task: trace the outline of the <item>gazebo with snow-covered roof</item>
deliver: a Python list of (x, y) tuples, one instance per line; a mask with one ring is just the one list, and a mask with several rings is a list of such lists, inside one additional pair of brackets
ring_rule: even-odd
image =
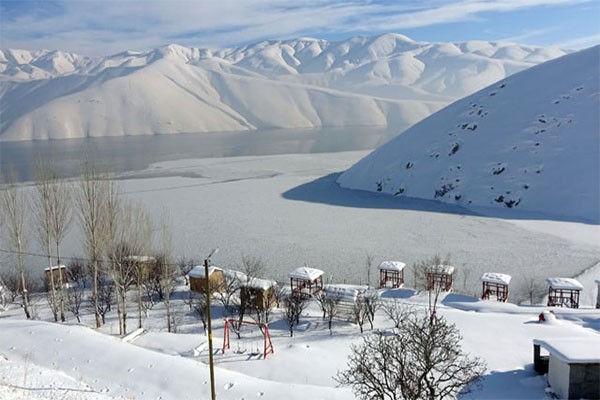
[(579, 308), (579, 303), (580, 291), (583, 290), (583, 285), (575, 279), (571, 278), (566, 278), (557, 277), (553, 278), (547, 278), (547, 282), (549, 286), (548, 299), (547, 306), (554, 306), (572, 308)]
[(433, 265), (427, 268), (426, 274), (427, 280), (427, 290), (433, 290), (437, 287), (444, 291), (451, 291), (452, 289), (454, 268), (453, 266), (445, 265), (439, 264), (441, 265)]
[(407, 264), (397, 261), (384, 261), (379, 264), (378, 268), (380, 273), (380, 288), (385, 288), (389, 287), (394, 288), (399, 288), (403, 286), (404, 282), (404, 269)]
[(307, 267), (300, 267), (289, 273), (292, 294), (295, 294), (309, 297), (317, 293), (323, 289), (323, 280), (322, 276), (324, 272), (318, 269)]
[(488, 272), (483, 274), (481, 278), (482, 286), (482, 299), (484, 300), (492, 298), (496, 298), (497, 301), (504, 302), (508, 301), (509, 289), (509, 284), (511, 280), (511, 276), (506, 274), (500, 273), (496, 273)]

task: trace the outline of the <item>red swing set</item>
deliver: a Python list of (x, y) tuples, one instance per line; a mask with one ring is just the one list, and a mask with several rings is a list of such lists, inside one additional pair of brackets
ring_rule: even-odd
[(261, 330), (263, 337), (263, 356), (265, 360), (268, 354), (274, 353), (274, 349), (272, 344), (270, 335), (268, 325), (263, 323), (257, 323), (252, 321), (248, 321), (231, 319), (227, 319), (225, 322), (224, 331), (222, 354), (224, 354), (226, 349), (230, 349), (230, 332), (231, 328), (230, 325), (237, 326), (245, 325), (250, 325), (257, 326)]

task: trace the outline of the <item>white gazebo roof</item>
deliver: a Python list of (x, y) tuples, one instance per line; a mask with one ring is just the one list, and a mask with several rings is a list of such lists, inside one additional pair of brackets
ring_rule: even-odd
[(562, 338), (540, 339), (534, 339), (532, 343), (544, 347), (550, 354), (555, 356), (560, 360), (569, 364), (575, 364), (590, 363), (595, 364), (600, 363), (600, 337), (592, 337), (578, 337)]
[(433, 265), (429, 267), (428, 266), (427, 272), (430, 273), (435, 273), (440, 274), (451, 275), (454, 271), (454, 267), (452, 266), (447, 265), (443, 265), (439, 264), (441, 265)]
[(580, 282), (575, 279), (571, 278), (564, 278), (557, 277), (553, 278), (547, 278), (546, 280), (549, 286), (554, 289), (577, 290), (583, 290), (583, 286)]
[[(198, 265), (193, 268), (188, 274), (189, 277), (196, 278), (204, 279), (205, 277), (205, 266), (203, 265)], [(213, 266), (209, 266), (208, 273), (209, 277), (214, 271), (220, 270), (220, 268)]]
[(396, 271), (400, 272), (401, 271), (405, 268), (406, 264), (402, 262), (396, 261), (384, 261), (379, 264), (378, 268), (379, 270)]
[(506, 274), (499, 273), (495, 273), (487, 272), (489, 273), (484, 273), (481, 278), (482, 283), (483, 282), (494, 283), (498, 284), (509, 285), (509, 284), (511, 280), (511, 276)]
[(296, 269), (289, 273), (289, 277), (292, 278), (304, 280), (313, 281), (325, 273), (323, 271), (318, 269), (307, 267), (301, 267)]

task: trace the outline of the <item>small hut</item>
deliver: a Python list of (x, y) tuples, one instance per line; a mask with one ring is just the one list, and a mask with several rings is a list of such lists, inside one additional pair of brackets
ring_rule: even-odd
[(275, 306), (276, 302), (276, 281), (256, 278), (251, 278), (246, 282), (241, 284), (240, 289), (240, 302), (248, 309), (261, 311), (269, 309)]
[(594, 282), (597, 284), (597, 294), (596, 305), (596, 309), (600, 309), (600, 279), (599, 279)]
[(572, 308), (579, 308), (579, 303), (580, 291), (583, 290), (583, 285), (575, 279), (571, 278), (548, 278), (547, 282), (549, 286), (547, 306), (552, 306)]
[[(205, 265), (197, 265), (188, 274), (190, 286), (190, 291), (198, 293), (205, 293), (206, 284), (205, 269)], [(211, 265), (208, 270), (209, 282), (211, 293), (215, 292), (219, 292), (225, 287), (225, 280), (223, 272), (221, 269)]]
[(403, 286), (404, 282), (404, 269), (407, 264), (397, 261), (384, 261), (379, 264), (378, 268), (380, 273), (380, 282), (379, 284), (380, 288), (399, 288)]
[[(600, 399), (600, 340), (592, 336), (587, 337), (540, 339), (534, 339), (533, 343), (534, 353), (534, 370), (540, 374), (547, 374), (548, 383), (558, 398), (567, 399)], [(547, 351), (547, 355), (542, 355), (541, 348)]]
[(155, 257), (149, 256), (143, 256), (131, 255), (129, 256), (123, 257), (122, 262), (127, 264), (127, 266), (131, 268), (135, 268), (136, 273), (139, 273), (140, 280), (145, 280), (152, 276), (152, 273), (157, 261)]
[(511, 276), (506, 274), (498, 273), (488, 273), (483, 274), (481, 278), (482, 286), (482, 299), (484, 300), (494, 298), (498, 301), (502, 302), (506, 302), (508, 300), (509, 290), (509, 284), (511, 280)]
[(453, 278), (454, 266), (445, 265), (439, 264), (441, 265), (433, 265), (427, 268), (426, 276), (427, 278), (427, 290), (434, 290), (435, 288), (439, 288), (443, 291), (452, 291)]
[(301, 295), (306, 297), (310, 297), (323, 289), (323, 281), (322, 276), (324, 272), (318, 269), (306, 267), (300, 267), (289, 273), (292, 294)]
[(65, 265), (60, 265), (58, 266), (54, 266), (45, 268), (44, 272), (45, 274), (44, 279), (46, 290), (50, 290), (52, 279), (54, 282), (54, 290), (58, 289), (60, 286), (61, 279), (64, 286), (68, 283), (67, 271)]

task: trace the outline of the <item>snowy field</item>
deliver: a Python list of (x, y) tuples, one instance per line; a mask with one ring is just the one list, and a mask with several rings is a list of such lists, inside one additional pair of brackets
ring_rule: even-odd
[[(503, 220), (476, 215), (448, 205), (342, 189), (334, 182), (339, 173), (364, 156), (364, 152), (343, 153), (187, 160), (154, 164), (150, 169), (121, 175), (117, 183), (125, 196), (142, 201), (156, 216), (167, 210), (173, 224), (174, 254), (202, 260), (215, 246), (221, 250), (212, 260), (218, 267), (235, 268), (244, 255), (262, 258), (268, 268), (267, 277), (287, 283), (287, 272), (305, 264), (325, 271), (327, 280), (338, 283), (366, 284), (365, 258), (368, 253), (375, 258), (375, 265), (384, 260), (398, 260), (410, 264), (437, 254), (444, 258), (448, 253), (457, 269), (456, 290), (478, 296), (482, 271), (504, 272), (512, 275), (513, 302), (525, 276), (536, 276), (544, 288), (544, 278), (552, 276), (578, 277), (584, 285), (581, 310), (556, 310), (558, 320), (550, 324), (538, 324), (538, 314), (548, 308), (480, 301), (453, 293), (442, 300), (440, 313), (456, 324), (464, 337), (463, 349), (484, 358), (488, 367), (481, 390), (462, 397), (482, 399), (548, 399), (545, 380), (532, 370), (532, 342), (533, 338), (598, 336), (600, 329), (600, 310), (591, 309), (596, 293), (592, 280), (600, 278), (600, 226), (551, 221)], [(205, 340), (200, 326), (180, 303), (179, 334), (166, 333), (164, 318), (159, 306), (151, 311), (144, 324), (149, 331), (128, 344), (117, 337), (118, 324), (112, 319), (98, 332), (91, 329), (93, 315), (83, 319), (84, 325), (51, 323), (43, 299), (38, 304), (39, 321), (25, 321), (21, 310), (14, 307), (0, 314), (0, 399), (207, 399), (210, 392)], [(232, 350), (215, 356), (217, 399), (354, 399), (349, 388), (338, 388), (332, 377), (346, 366), (350, 343), (360, 343), (359, 327), (345, 322), (335, 322), (331, 336), (316, 304), (312, 305), (304, 314), (293, 339), (277, 310), (270, 328), (276, 353), (264, 360), (246, 353), (238, 355), (234, 349), (256, 347), (256, 340), (239, 343), (232, 337)], [(418, 307), (427, 305), (427, 296), (404, 289), (381, 293), (383, 299), (395, 298)], [(79, 234), (74, 230), (66, 241), (69, 255), (82, 255)], [(215, 349), (221, 348), (224, 327), (217, 310), (214, 325)], [(392, 324), (380, 310), (375, 319), (375, 329), (391, 329)], [(407, 271), (407, 287), (412, 286), (412, 275)]]

